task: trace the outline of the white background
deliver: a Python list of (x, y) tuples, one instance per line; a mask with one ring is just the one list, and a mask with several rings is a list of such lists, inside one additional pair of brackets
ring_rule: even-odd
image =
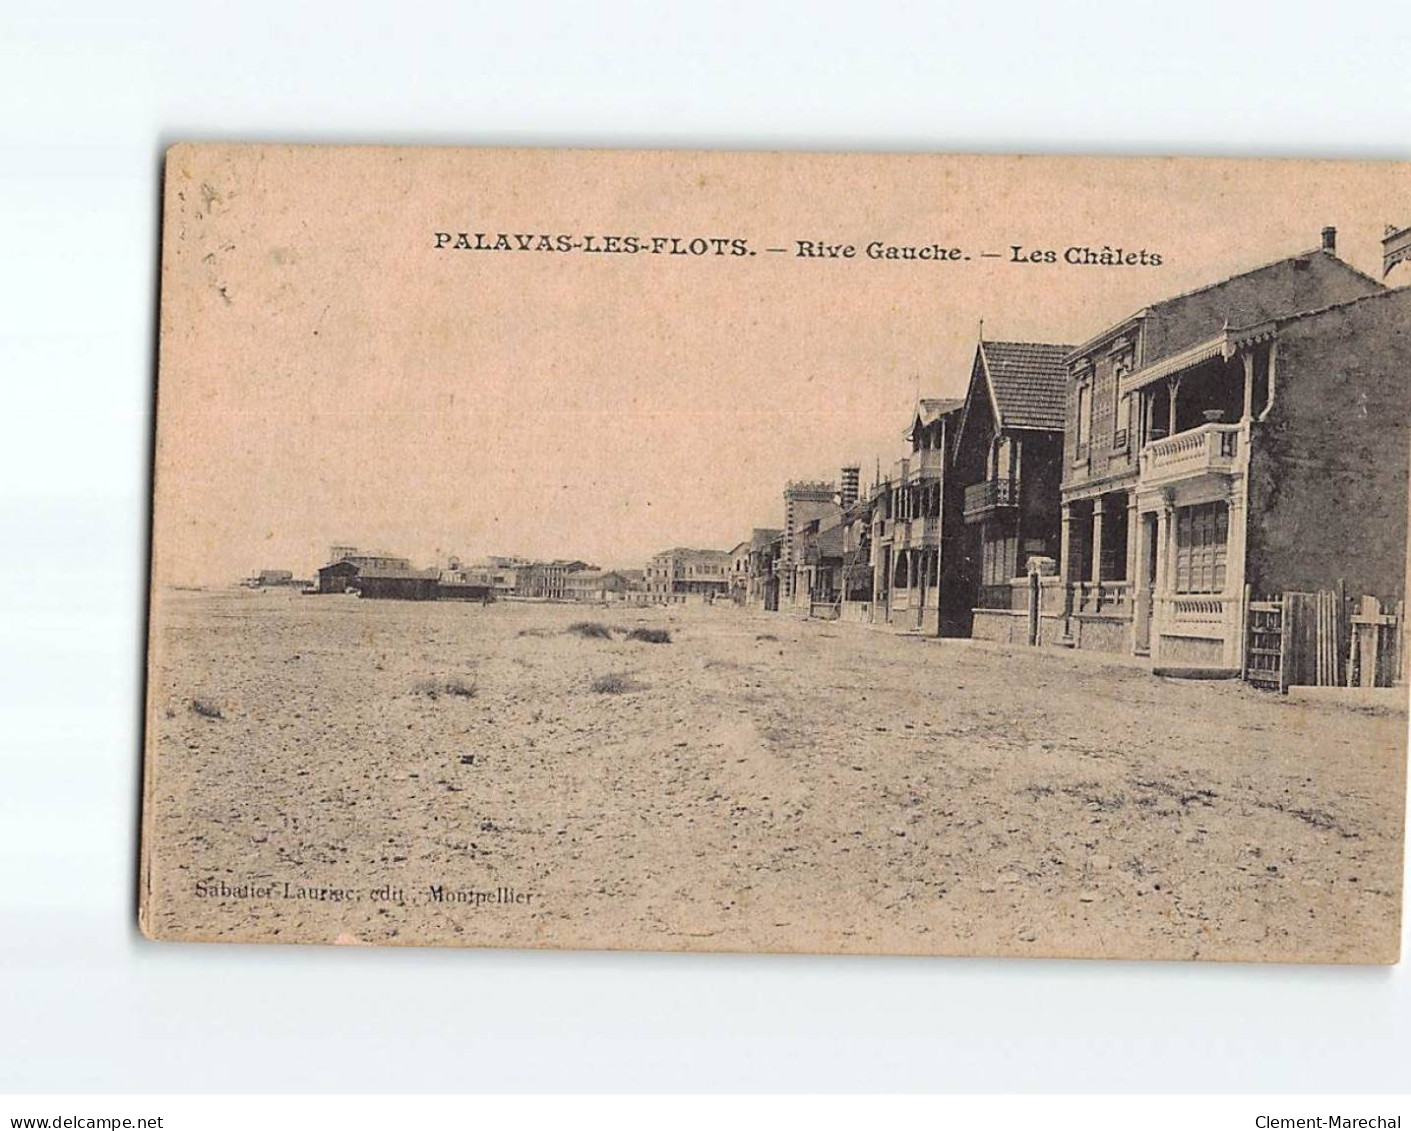
[(253, 139), (453, 143), (1411, 157), (1411, 20), (1405, 5), (992, 3), (961, 10), (915, 4), (520, 5), (295, 3), (49, 4), (0, 4), (0, 785), (0, 1090), (182, 1091), (552, 1089), (1411, 1090), (1411, 977), (1403, 970), (1083, 963), (392, 951), (153, 945), (136, 935), (133, 911), (160, 152), (172, 140)]

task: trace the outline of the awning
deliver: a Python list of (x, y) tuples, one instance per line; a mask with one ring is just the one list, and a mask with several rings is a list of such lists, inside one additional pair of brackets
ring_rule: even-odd
[(1199, 365), (1216, 357), (1228, 356), (1231, 348), (1228, 332), (1223, 331), (1215, 337), (1195, 344), (1177, 353), (1134, 371), (1122, 378), (1121, 391), (1123, 395)]

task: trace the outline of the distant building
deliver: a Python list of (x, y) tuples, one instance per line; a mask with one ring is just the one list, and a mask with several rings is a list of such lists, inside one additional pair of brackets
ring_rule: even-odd
[(744, 606), (746, 599), (751, 542), (747, 540), (736, 545), (730, 552), (729, 596), (733, 603)]
[(331, 550), (331, 562), (318, 570), (318, 592), (323, 593), (340, 593), (352, 588), (352, 580), (366, 572), (407, 571), (411, 569), (410, 559), (383, 553), (367, 553), (350, 546), (333, 546)]
[(350, 581), (350, 587), (355, 588), (363, 598), (380, 599), (423, 600), (436, 600), (440, 597), (439, 580), (439, 571), (435, 569), (418, 570), (408, 569), (369, 569), (360, 569), (357, 576)]
[(840, 524), (842, 539), (841, 603), (840, 615), (841, 619), (870, 624), (874, 583), (874, 565), (872, 559), (872, 511), (876, 500), (863, 496), (844, 509)]
[(318, 571), (318, 592), (326, 594), (342, 593), (348, 591), (351, 581), (358, 576), (359, 567), (346, 558), (322, 567)]
[(783, 604), (794, 604), (794, 568), (797, 556), (797, 537), (804, 527), (816, 520), (823, 526), (832, 526), (840, 518), (842, 509), (839, 503), (835, 483), (822, 481), (799, 481), (787, 483), (784, 493), (783, 553), (776, 566), (780, 584), (780, 599)]
[(745, 573), (745, 603), (747, 607), (763, 609), (767, 611), (777, 611), (779, 586), (777, 563), (782, 554), (783, 530), (775, 528), (755, 528), (752, 532)]
[(859, 465), (849, 465), (842, 467), (840, 475), (839, 504), (845, 510), (858, 500), (859, 496), (860, 477), (861, 469)]
[(649, 599), (661, 602), (681, 602), (691, 599), (712, 601), (729, 595), (731, 555), (729, 551), (677, 547), (654, 555), (649, 561), (645, 570), (646, 589)]
[(566, 576), (564, 589), (567, 600), (599, 603), (624, 600), (631, 587), (629, 579), (620, 572), (613, 570), (583, 569), (571, 572)]
[(440, 571), (438, 581), (439, 598), (444, 599), (468, 600), (487, 602), (495, 596), (494, 590), (482, 572), (472, 567), (462, 566), (453, 560), (453, 567)]
[(517, 595), (542, 600), (564, 600), (567, 596), (566, 580), (570, 573), (578, 570), (598, 568), (589, 563), (579, 560), (556, 559), (552, 561), (537, 561), (517, 569)]
[(796, 607), (813, 615), (820, 615), (835, 618), (841, 615), (840, 604), (842, 595), (844, 555), (844, 526), (840, 521), (820, 530), (817, 520), (813, 520), (797, 534), (793, 587), (793, 602)]

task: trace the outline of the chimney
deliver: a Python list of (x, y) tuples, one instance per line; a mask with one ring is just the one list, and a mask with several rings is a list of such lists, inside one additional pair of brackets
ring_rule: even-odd
[(1322, 250), (1331, 255), (1336, 254), (1336, 228), (1331, 226), (1327, 226), (1322, 229)]
[(851, 506), (857, 501), (859, 493), (860, 471), (860, 466), (856, 465), (842, 467), (840, 477), (840, 505), (845, 509)]

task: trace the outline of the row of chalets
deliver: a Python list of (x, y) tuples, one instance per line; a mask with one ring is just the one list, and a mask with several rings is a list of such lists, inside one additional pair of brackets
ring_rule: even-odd
[[(843, 466), (839, 481), (793, 481), (784, 488), (781, 527), (756, 530), (729, 553), (725, 589), (738, 604), (889, 627), (904, 632), (1129, 654), (1172, 676), (1242, 676), (1262, 685), (1401, 683), (1411, 409), (1411, 288), (1392, 288), (1339, 259), (1331, 227), (1318, 247), (1153, 304), (1075, 344), (979, 339), (962, 399), (920, 399), (904, 434), (911, 450), (860, 490), (861, 467)], [(1405, 229), (1387, 232), (1388, 271), (1411, 238)]]

